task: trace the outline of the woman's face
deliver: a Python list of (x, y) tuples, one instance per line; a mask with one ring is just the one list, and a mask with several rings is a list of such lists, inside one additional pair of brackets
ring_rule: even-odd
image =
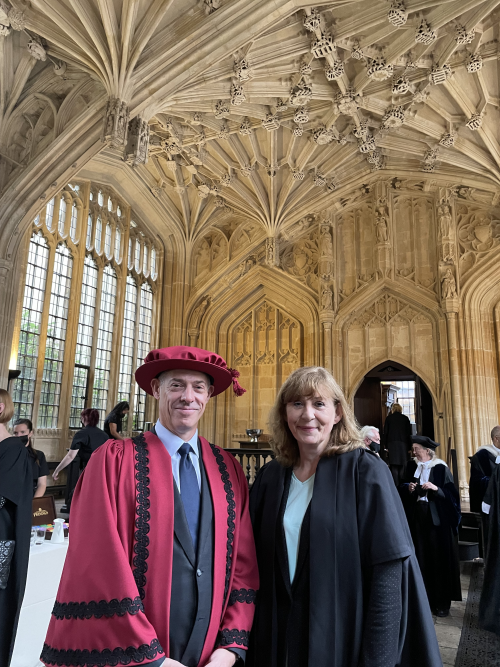
[(297, 441), (300, 450), (312, 449), (320, 450), (325, 448), (329, 441), (331, 432), (335, 424), (339, 422), (342, 417), (342, 409), (340, 405), (335, 405), (332, 398), (326, 398), (318, 394), (311, 397), (302, 397), (286, 405), (286, 419), (291, 432)]
[[(28, 436), (28, 438), (31, 439), (33, 432), (29, 430), (28, 426), (24, 424), (20, 424), (15, 426), (14, 425), (13, 434), (13, 435), (17, 437), (24, 436)], [(29, 443), (29, 439), (28, 441), (26, 445), (27, 447)]]
[(415, 457), (419, 461), (423, 462), (427, 461), (431, 459), (431, 456), (427, 449), (417, 444), (413, 444), (412, 450)]

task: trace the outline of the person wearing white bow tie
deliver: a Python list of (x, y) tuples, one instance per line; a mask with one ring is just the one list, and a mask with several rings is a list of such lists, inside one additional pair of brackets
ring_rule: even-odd
[(399, 489), (404, 505), (418, 560), (422, 573), (430, 605), (434, 614), (441, 617), (448, 616), (452, 600), (461, 600), (460, 574), (457, 535), (461, 516), (459, 495), (447, 464), (436, 456), (436, 449), (440, 444), (425, 436), (412, 436), (414, 458), (407, 463)]

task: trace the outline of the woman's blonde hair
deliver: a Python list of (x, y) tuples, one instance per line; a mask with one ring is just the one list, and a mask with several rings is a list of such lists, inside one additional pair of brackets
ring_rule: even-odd
[(5, 424), (9, 422), (12, 418), (14, 414), (14, 405), (11, 397), (9, 393), (4, 389), (0, 389), (0, 404), (4, 404), (4, 409), (0, 416), (0, 423)]
[(402, 414), (403, 410), (402, 406), (398, 403), (395, 403), (392, 405), (391, 412), (393, 414), (397, 412)]
[(271, 445), (279, 462), (286, 466), (294, 465), (299, 462), (300, 454), (298, 445), (288, 426), (286, 415), (286, 404), (301, 398), (319, 395), (323, 398), (331, 398), (336, 406), (340, 406), (342, 410), (342, 416), (339, 422), (333, 426), (329, 443), (325, 450), (324, 455), (340, 454), (358, 448), (364, 448), (357, 423), (352, 410), (348, 404), (340, 387), (329, 371), (321, 367), (302, 367), (293, 372), (284, 383), (279, 391), (274, 405), (270, 413), (269, 426), (271, 437)]

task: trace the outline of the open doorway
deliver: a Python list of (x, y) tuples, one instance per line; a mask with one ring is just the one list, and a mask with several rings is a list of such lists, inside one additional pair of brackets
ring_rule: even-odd
[(398, 395), (398, 402), (403, 406), (403, 412), (409, 417), (414, 432), (434, 439), (434, 422), (432, 397), (427, 387), (420, 377), (410, 369), (398, 363), (389, 360), (373, 368), (364, 378), (354, 397), (354, 409), (355, 415), (360, 425), (373, 425), (382, 431), (387, 411), (388, 396)]

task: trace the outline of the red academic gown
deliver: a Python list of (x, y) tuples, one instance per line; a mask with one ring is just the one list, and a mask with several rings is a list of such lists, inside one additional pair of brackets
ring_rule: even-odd
[[(148, 432), (133, 439), (108, 441), (94, 453), (76, 488), (72, 507), (69, 550), (41, 658), (43, 663), (60, 667), (146, 664), (169, 654), (169, 624), (174, 528), (173, 476), (170, 455), (157, 436)], [(213, 594), (210, 622), (199, 666), (205, 665), (216, 646), (246, 648), (254, 614), (255, 593), (258, 587), (258, 573), (252, 529), (248, 509), (248, 487), (242, 468), (232, 455), (201, 438), (201, 452), (212, 497), (214, 517), (214, 553)]]

